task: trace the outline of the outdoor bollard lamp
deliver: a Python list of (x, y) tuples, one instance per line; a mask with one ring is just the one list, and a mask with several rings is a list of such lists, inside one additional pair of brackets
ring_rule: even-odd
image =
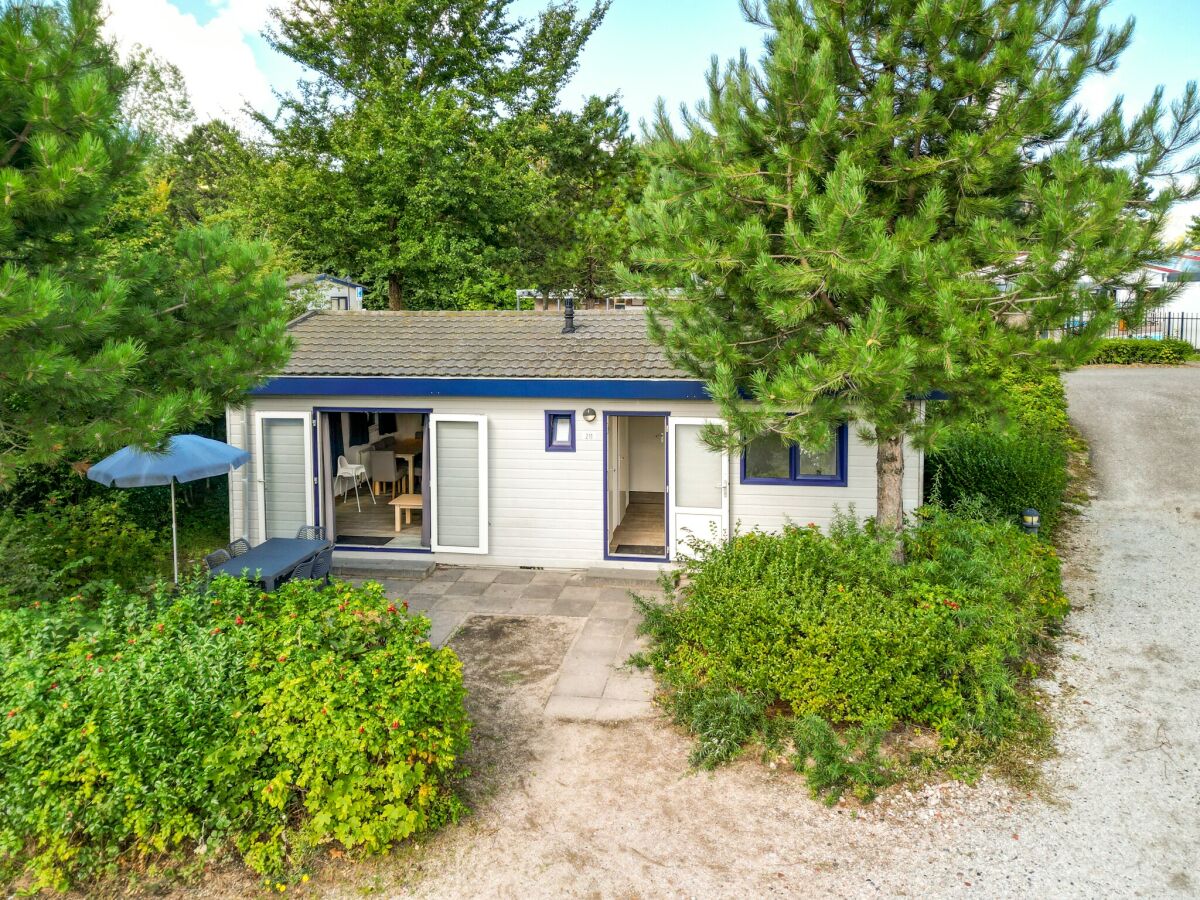
[(1027, 508), (1022, 512), (1021, 526), (1023, 531), (1030, 534), (1037, 534), (1040, 526), (1040, 515), (1037, 509)]

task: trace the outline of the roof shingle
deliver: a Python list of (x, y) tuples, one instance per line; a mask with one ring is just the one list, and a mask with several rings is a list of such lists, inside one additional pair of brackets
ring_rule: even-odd
[(670, 364), (661, 348), (648, 339), (644, 314), (637, 312), (577, 312), (575, 333), (562, 334), (563, 316), (553, 312), (482, 311), (450, 312), (411, 311), (321, 311), (294, 321), (289, 328), (298, 343), (283, 376), (372, 376), (395, 377), (630, 379), (682, 379), (690, 377)]

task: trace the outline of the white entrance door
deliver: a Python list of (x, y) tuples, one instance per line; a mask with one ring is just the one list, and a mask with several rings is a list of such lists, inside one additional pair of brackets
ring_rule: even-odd
[(671, 556), (692, 555), (687, 541), (692, 537), (707, 541), (723, 540), (728, 533), (728, 486), (729, 470), (728, 453), (712, 450), (700, 440), (701, 429), (708, 422), (720, 422), (716, 419), (672, 417), (669, 421), (670, 434), (669, 475)]
[(607, 428), (607, 477), (608, 531), (607, 540), (611, 542), (614, 530), (621, 524), (629, 502), (628, 481), (628, 417), (614, 414), (606, 416)]
[(488, 550), (488, 498), (487, 417), (474, 415), (432, 414), (429, 418), (430, 436), (430, 471), (424, 476), (431, 494), (431, 548), (435, 551), (486, 554)]
[(313, 503), (310, 420), (309, 414), (290, 412), (257, 412), (256, 417), (259, 540), (265, 540), (272, 537), (295, 537), (300, 526), (312, 523)]

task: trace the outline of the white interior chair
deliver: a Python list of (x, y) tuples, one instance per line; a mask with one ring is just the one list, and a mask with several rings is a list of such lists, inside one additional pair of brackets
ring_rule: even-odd
[(392, 450), (384, 451), (371, 451), (367, 453), (367, 464), (373, 492), (376, 484), (382, 484), (386, 483), (391, 485), (391, 492), (394, 496), (397, 488), (398, 472), (397, 461)]
[[(338, 460), (338, 467), (335, 479), (335, 485), (345, 478), (350, 480), (354, 488), (357, 508), (361, 513), (361, 504), (358, 487), (361, 482), (366, 480), (367, 472), (365, 465), (349, 463), (345, 455), (339, 455)], [(376, 503), (373, 491), (371, 495), (372, 502)]]

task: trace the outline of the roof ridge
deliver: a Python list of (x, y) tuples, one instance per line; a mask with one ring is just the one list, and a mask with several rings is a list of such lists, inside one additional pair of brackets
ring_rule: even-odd
[(342, 316), (426, 317), (483, 317), (500, 316), (509, 317), (562, 316), (561, 312), (536, 310), (380, 310), (369, 309), (355, 310), (337, 310), (321, 309), (318, 313)]

